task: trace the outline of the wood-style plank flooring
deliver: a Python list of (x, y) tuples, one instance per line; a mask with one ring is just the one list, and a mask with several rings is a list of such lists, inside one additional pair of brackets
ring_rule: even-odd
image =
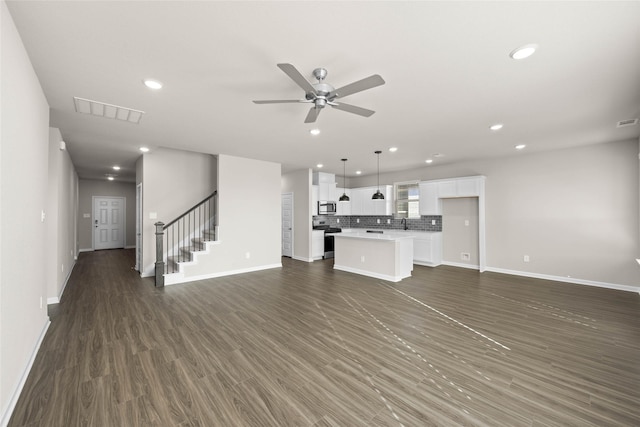
[(283, 268), (208, 280), (158, 289), (130, 268), (134, 263), (133, 249), (81, 253), (60, 303), (49, 308), (52, 322), (11, 419), (9, 426), (386, 426), (640, 426), (640, 296), (632, 293), (449, 267), (415, 267), (413, 277), (396, 284), (333, 270), (331, 260), (309, 263), (283, 258)]

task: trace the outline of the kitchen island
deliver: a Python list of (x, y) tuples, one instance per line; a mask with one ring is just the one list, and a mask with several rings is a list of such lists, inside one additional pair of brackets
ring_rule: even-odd
[(413, 235), (406, 233), (396, 233), (392, 232), (374, 233), (359, 231), (335, 233), (335, 249), (334, 269), (360, 274), (394, 282), (398, 282), (404, 278), (410, 277), (413, 269)]

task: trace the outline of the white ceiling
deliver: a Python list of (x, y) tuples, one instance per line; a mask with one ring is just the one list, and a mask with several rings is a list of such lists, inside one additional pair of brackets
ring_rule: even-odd
[[(381, 172), (417, 168), (436, 153), (443, 153), (433, 164), (487, 157), (523, 155), (512, 148), (517, 144), (527, 144), (526, 153), (639, 138), (640, 125), (616, 129), (616, 121), (640, 117), (640, 1), (496, 2), (306, 1), (302, 2), (238, 1), (157, 2), (73, 1), (7, 1), (51, 108), (51, 126), (59, 127), (81, 178), (104, 178), (114, 163), (122, 166), (118, 180), (134, 180), (138, 146), (165, 147), (215, 154), (220, 153), (283, 163), (283, 172), (323, 164), (325, 171), (342, 174), (341, 158), (348, 158), (347, 176), (360, 168), (365, 174), (376, 173), (375, 149), (383, 150), (380, 160)], [(329, 73), (326, 82), (339, 87), (373, 74), (380, 74), (387, 84), (346, 97), (344, 102), (377, 111), (369, 119), (327, 107), (314, 125), (303, 123), (310, 104), (255, 105), (252, 100), (302, 98), (304, 92), (275, 65), (282, 62), (294, 64), (311, 82), (313, 68), (324, 67)], [(146, 111), (139, 125), (76, 113), (73, 100), (75, 96)], [(513, 49), (532, 42), (540, 46), (537, 54), (517, 62), (508, 56)], [(144, 78), (156, 78), (165, 84), (160, 91), (149, 90), (141, 83)], [(505, 124), (501, 131), (491, 132), (489, 126), (498, 122)], [(313, 126), (322, 130), (315, 138), (308, 132)], [(391, 146), (400, 147), (396, 154), (386, 151)]]

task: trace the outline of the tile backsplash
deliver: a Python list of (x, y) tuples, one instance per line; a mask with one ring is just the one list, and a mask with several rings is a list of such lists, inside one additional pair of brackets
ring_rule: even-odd
[[(400, 230), (404, 229), (404, 225), (400, 223), (402, 219), (391, 216), (358, 216), (323, 215), (319, 216), (313, 216), (313, 220), (317, 219), (326, 221), (331, 227), (350, 228), (383, 229), (393, 229)], [(409, 230), (424, 231), (431, 231), (442, 232), (442, 216), (436, 215), (431, 216), (422, 216), (418, 219), (407, 219), (407, 226)], [(431, 223), (435, 220), (435, 224)]]

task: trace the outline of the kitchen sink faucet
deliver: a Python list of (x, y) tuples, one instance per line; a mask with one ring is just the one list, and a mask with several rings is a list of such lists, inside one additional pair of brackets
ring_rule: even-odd
[(404, 225), (404, 230), (408, 230), (407, 221), (407, 219), (406, 218), (402, 218), (401, 221), (401, 225)]

